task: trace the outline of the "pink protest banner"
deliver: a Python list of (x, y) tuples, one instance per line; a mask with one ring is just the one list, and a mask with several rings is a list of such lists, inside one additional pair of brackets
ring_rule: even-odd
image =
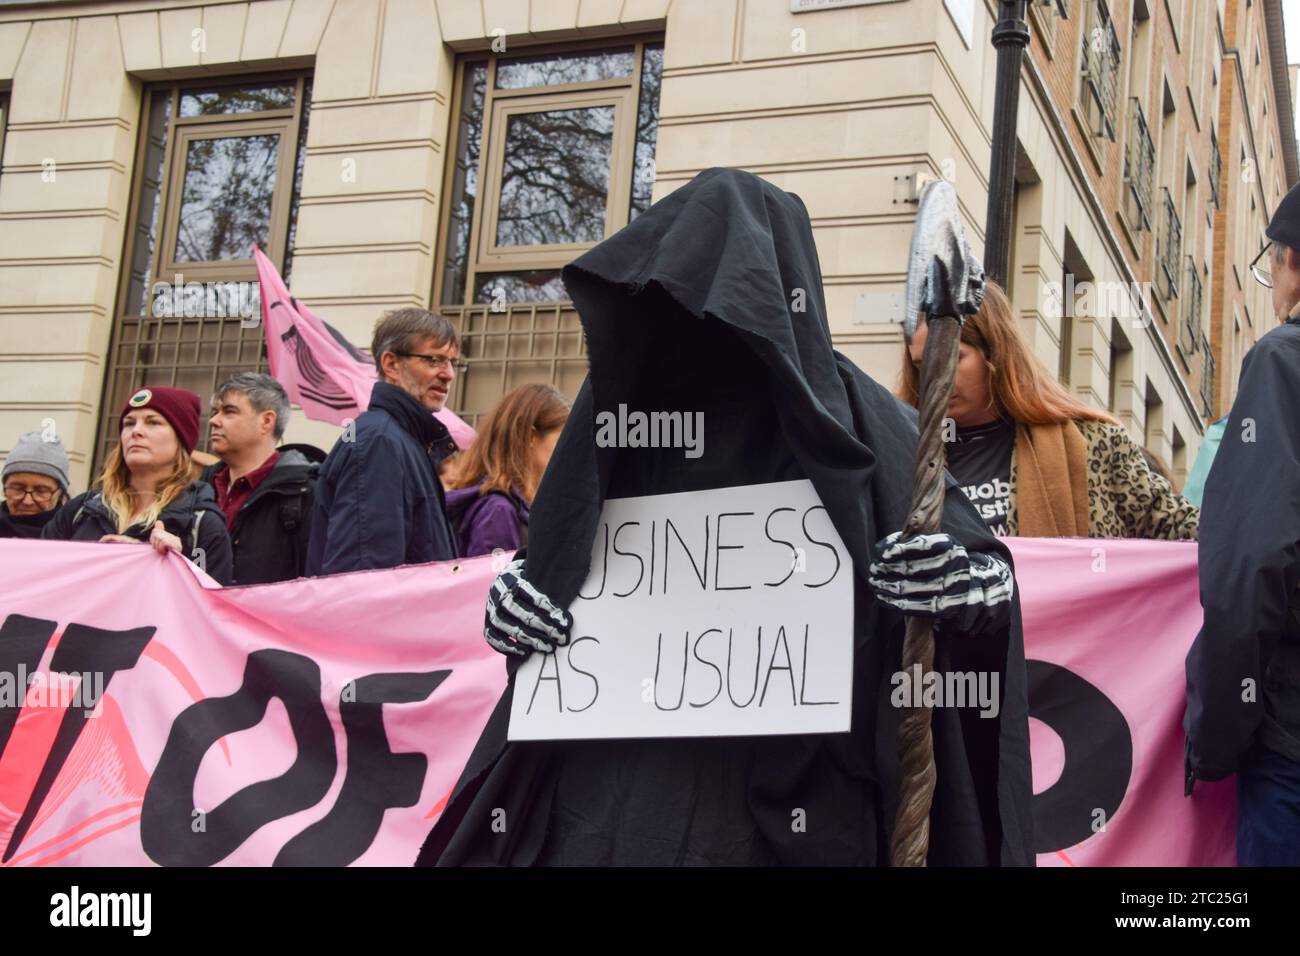
[(11, 570), (0, 582), (0, 858), (4, 865), (229, 865), (310, 864), (409, 865), (435, 821), (505, 683), (504, 660), (481, 639), (483, 605), (499, 556), (222, 590), (177, 555), (161, 556), (144, 546), (0, 540), (0, 565)]
[(1235, 798), (1232, 780), (1197, 785), (1191, 798), (1183, 797), (1185, 656), (1201, 625), (1196, 544), (1154, 541), (1008, 538), (1014, 559), (1023, 617), (1029, 684), (1031, 746), (1034, 784), (1034, 831), (1040, 866), (1231, 866), (1235, 860)]
[[(504, 661), (481, 640), (483, 603), (500, 556), (221, 590), (178, 556), (161, 557), (141, 546), (0, 540), (0, 566), (22, 571), (0, 576), (0, 860), (5, 865), (132, 865), (409, 864), (441, 809), (505, 683)], [(1198, 785), (1192, 799), (1182, 797), (1183, 659), (1200, 623), (1194, 545), (1162, 542), (1012, 539), (1026, 635), (1035, 787), (1034, 820), (1040, 865), (1230, 865), (1233, 860), (1233, 782)]]
[[(308, 418), (341, 426), (367, 409), (371, 390), (378, 376), (374, 365), (306, 306), (291, 296), (274, 264), (254, 245), (253, 252), (259, 282), (263, 325), (271, 374), (284, 386), (291, 399), (301, 407)], [(447, 407), (434, 414), (446, 426), (459, 448), (466, 449), (475, 437), (475, 431)]]

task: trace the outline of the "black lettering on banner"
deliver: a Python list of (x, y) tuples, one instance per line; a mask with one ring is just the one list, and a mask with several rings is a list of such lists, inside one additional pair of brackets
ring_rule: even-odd
[[(0, 630), (0, 672), (14, 675), (15, 683), (20, 673), (32, 674), (36, 669), (42, 655), (57, 627), (57, 622), (12, 614), (7, 616)], [(24, 701), (27, 687), (15, 685), (15, 702), (12, 708), (0, 707), (0, 754), (1, 758)]]
[(428, 760), (422, 752), (391, 752), (383, 721), (384, 703), (411, 703), (426, 700), (451, 673), (450, 669), (424, 673), (380, 673), (355, 679), (355, 700), (340, 699), (339, 707), (347, 743), (347, 773), (335, 803), (328, 814), (285, 843), (273, 862), (277, 866), (346, 866), (361, 856), (372, 844), (388, 808), (411, 807), (418, 801), (426, 774)]
[[(116, 672), (132, 669), (156, 631), (156, 627), (148, 626), (122, 631), (109, 630), (76, 623), (68, 625), (51, 658), (50, 669), (51, 673), (102, 673), (102, 692), (106, 693)], [(14, 856), (81, 733), (88, 718), (87, 708), (74, 706), (66, 709), (24, 811), (14, 827), (1, 861), (7, 862)], [(27, 640), (34, 640), (35, 631), (27, 632)]]
[[(333, 730), (322, 703), (320, 667), (310, 658), (289, 651), (266, 649), (248, 654), (241, 687), (229, 696), (195, 702), (176, 718), (145, 793), (140, 824), (142, 847), (151, 860), (163, 866), (208, 866), (223, 860), (264, 824), (314, 806), (328, 793), (337, 767)], [(273, 696), (281, 699), (286, 709), (298, 751), (293, 765), (281, 776), (247, 785), (207, 813), (204, 832), (192, 832), (194, 786), (203, 756), (221, 738), (259, 725)]]
[(1106, 821), (1114, 818), (1128, 789), (1133, 763), (1132, 733), (1123, 714), (1101, 690), (1065, 667), (1033, 659), (1027, 660), (1029, 716), (1042, 721), (1060, 736), (1064, 751), (1064, 765), (1057, 781), (1045, 791), (1034, 795), (1032, 803), (1035, 853), (1049, 853), (1071, 847), (1094, 835), (1093, 824), (1097, 808), (1103, 810)]

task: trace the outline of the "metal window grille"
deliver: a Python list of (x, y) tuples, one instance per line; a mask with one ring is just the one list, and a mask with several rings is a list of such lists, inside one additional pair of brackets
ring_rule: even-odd
[(1195, 352), (1201, 338), (1200, 316), (1202, 300), (1202, 285), (1196, 264), (1192, 256), (1187, 256), (1187, 292), (1181, 323), (1179, 344), (1185, 356), (1190, 357)]
[(1169, 301), (1179, 298), (1179, 262), (1181, 254), (1182, 229), (1171, 193), (1167, 187), (1162, 187), (1163, 201), (1161, 229), (1158, 234), (1156, 256), (1162, 297)]
[(1126, 211), (1130, 224), (1138, 231), (1150, 229), (1152, 214), (1152, 183), (1155, 159), (1155, 149), (1140, 101), (1133, 97), (1130, 101), (1130, 124), (1127, 148), (1125, 152), (1124, 179), (1126, 204)]
[(1120, 46), (1106, 3), (1102, 0), (1096, 0), (1089, 8), (1088, 24), (1082, 35), (1082, 96), (1084, 111), (1090, 122), (1093, 134), (1115, 141), (1115, 120), (1119, 84)]

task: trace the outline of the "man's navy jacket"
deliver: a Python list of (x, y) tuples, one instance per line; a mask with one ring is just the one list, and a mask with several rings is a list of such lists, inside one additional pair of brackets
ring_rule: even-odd
[(354, 422), (355, 432), (339, 438), (321, 468), (316, 494), (306, 571), (309, 576), (453, 559), (457, 556), (437, 470), (439, 463), (457, 449), (446, 427), (412, 396), (390, 384), (377, 381), (372, 390), (369, 409)]

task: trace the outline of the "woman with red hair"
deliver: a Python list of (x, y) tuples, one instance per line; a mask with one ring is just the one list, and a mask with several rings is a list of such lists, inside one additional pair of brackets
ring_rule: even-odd
[[(1001, 536), (1196, 539), (1200, 511), (1175, 491), (1170, 482), (1150, 468), (1141, 448), (1112, 416), (1078, 401), (1048, 374), (1021, 336), (1004, 290), (989, 281), (980, 311), (964, 321), (955, 386), (948, 412), (956, 427), (947, 446), (948, 468), (993, 532)], [(928, 331), (923, 321), (906, 347), (898, 396), (914, 406), (918, 404), (919, 370)]]
[(475, 441), (450, 464), (447, 500), (448, 515), (456, 531), (458, 554), (466, 558), (500, 549), (513, 552), (526, 544), (530, 506), (560, 433), (568, 417), (570, 404), (564, 395), (550, 385), (530, 384), (517, 387), (505, 395), (481, 423)]

